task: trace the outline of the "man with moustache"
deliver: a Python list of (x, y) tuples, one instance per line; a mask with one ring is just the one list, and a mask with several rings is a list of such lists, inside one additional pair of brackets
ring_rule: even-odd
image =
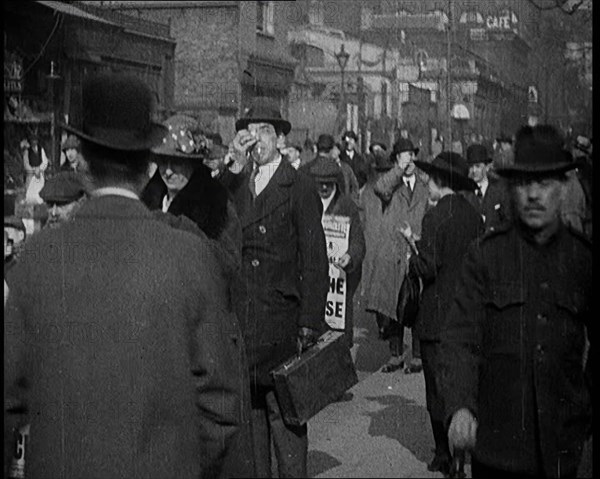
[(325, 321), (325, 305), (329, 285), (327, 252), (321, 221), (323, 207), (313, 180), (302, 171), (295, 170), (278, 150), (292, 125), (282, 118), (277, 104), (270, 98), (256, 98), (243, 117), (236, 122), (237, 133), (230, 147), (231, 161), (221, 180), (228, 186), (242, 224), (242, 267), (237, 281), (238, 289), (234, 295), (247, 346), (250, 366), (254, 458), (258, 477), (271, 477), (271, 437), (274, 446), (280, 477), (307, 477), (307, 461), (308, 449), (307, 426), (291, 426), (284, 423), (276, 397), (270, 372), (302, 349), (308, 348), (327, 328)]
[(587, 345), (591, 342), (592, 258), (591, 245), (582, 234), (563, 225), (560, 212), (567, 178), (565, 174), (577, 166), (563, 149), (563, 139), (554, 127), (548, 125), (524, 126), (516, 135), (514, 163), (497, 170), (508, 181), (513, 210), (511, 222), (490, 232), (478, 243), (471, 245), (465, 257), (455, 295), (441, 339), (445, 370), (446, 425), (449, 423), (448, 438), (451, 448), (472, 450), (472, 474), (473, 478), (560, 477), (576, 477), (584, 443), (591, 433), (591, 390), (592, 368)]

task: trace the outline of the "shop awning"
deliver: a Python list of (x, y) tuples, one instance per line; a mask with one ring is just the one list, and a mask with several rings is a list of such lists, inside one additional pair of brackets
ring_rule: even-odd
[(107, 20), (98, 16), (91, 14), (82, 10), (71, 4), (66, 3), (58, 1), (42, 0), (36, 0), (38, 3), (43, 5), (54, 10), (54, 11), (84, 19), (98, 22), (111, 25), (120, 26), (113, 22)]

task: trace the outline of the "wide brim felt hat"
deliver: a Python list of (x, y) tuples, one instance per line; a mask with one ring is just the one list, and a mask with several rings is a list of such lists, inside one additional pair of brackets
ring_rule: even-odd
[(469, 167), (465, 159), (459, 154), (452, 152), (442, 152), (431, 162), (416, 160), (415, 165), (429, 175), (437, 175), (442, 177), (448, 181), (452, 189), (456, 191), (461, 190), (473, 191), (477, 189), (477, 184), (471, 179), (468, 176)]
[(244, 116), (236, 121), (235, 126), (236, 131), (246, 129), (250, 123), (267, 123), (271, 124), (275, 127), (276, 131), (281, 132), (286, 136), (291, 130), (291, 124), (282, 118), (279, 106), (273, 99), (266, 97), (258, 97), (253, 100), (252, 105), (245, 111)]
[(492, 162), (492, 159), (489, 154), (487, 148), (483, 145), (478, 144), (474, 144), (467, 147), (466, 157), (466, 161), (469, 166), (474, 164), (481, 163), (487, 164)]
[(420, 150), (419, 148), (414, 146), (411, 140), (402, 138), (400, 138), (393, 144), (392, 155), (396, 155), (406, 151), (413, 151), (417, 155)]
[(504, 177), (527, 176), (538, 177), (564, 173), (578, 167), (579, 163), (574, 160), (571, 154), (559, 145), (541, 141), (529, 137), (520, 140), (516, 143), (514, 153), (514, 161), (510, 164), (495, 169), (497, 174)]
[(44, 186), (40, 192), (40, 197), (47, 203), (53, 203), (64, 204), (76, 201), (85, 195), (86, 189), (82, 180), (79, 174), (75, 172), (64, 171), (58, 173), (51, 178), (46, 180)]
[(159, 157), (170, 157), (194, 160), (201, 160), (209, 157), (208, 139), (200, 130), (198, 122), (192, 117), (185, 115), (175, 115), (166, 119), (163, 124), (167, 129), (167, 133), (164, 137), (160, 145), (152, 148), (152, 154)]
[(136, 77), (123, 75), (103, 74), (86, 79), (83, 86), (81, 108), (77, 116), (81, 119), (77, 125), (60, 124), (62, 128), (80, 138), (95, 144), (112, 149), (123, 151), (144, 151), (160, 144), (168, 131), (165, 127), (151, 120), (154, 111), (154, 101), (152, 92), (146, 84)]

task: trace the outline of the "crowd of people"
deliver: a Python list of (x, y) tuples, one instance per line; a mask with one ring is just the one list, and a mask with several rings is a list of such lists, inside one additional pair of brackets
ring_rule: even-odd
[[(64, 125), (64, 162), (60, 172), (43, 183), (38, 194), (48, 207), (48, 221), (41, 231), (27, 237), (18, 218), (5, 218), (5, 469), (10, 474), (17, 434), (26, 426), (29, 432), (26, 465), (27, 478), (67, 477), (126, 478), (271, 477), (275, 465), (279, 477), (307, 477), (308, 427), (285, 423), (270, 372), (298, 352), (308, 350), (329, 327), (324, 318), (329, 282), (329, 262), (322, 222), (327, 215), (346, 217), (350, 225), (348, 248), (334, 263), (348, 275), (344, 335), (347, 348), (353, 347), (353, 296), (370, 316), (389, 355), (382, 372), (423, 373), (435, 448), (429, 470), (450, 474), (453, 455), (471, 450), (473, 477), (575, 477), (583, 445), (591, 434), (591, 365), (589, 360), (591, 312), (591, 141), (580, 136), (570, 150), (558, 130), (549, 125), (523, 126), (511, 138), (499, 137), (496, 152), (479, 143), (470, 144), (463, 155), (442, 149), (429, 159), (403, 134), (390, 146), (374, 138), (366, 155), (359, 153), (355, 131), (344, 132), (339, 143), (329, 134), (319, 135), (314, 150), (285, 142), (292, 127), (271, 99), (259, 97), (236, 123), (236, 137), (225, 147), (219, 135), (206, 135), (192, 117), (176, 114), (162, 124), (152, 123), (153, 97), (145, 84), (129, 76), (99, 75), (84, 83), (81, 125)], [(414, 324), (407, 321), (405, 286), (416, 278), (419, 295)]]

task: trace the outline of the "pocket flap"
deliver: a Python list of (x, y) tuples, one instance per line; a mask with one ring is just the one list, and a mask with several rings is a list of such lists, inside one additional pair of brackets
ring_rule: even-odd
[(509, 306), (523, 304), (525, 301), (525, 289), (521, 283), (498, 283), (492, 287), (488, 301), (488, 302), (499, 309), (503, 309)]

